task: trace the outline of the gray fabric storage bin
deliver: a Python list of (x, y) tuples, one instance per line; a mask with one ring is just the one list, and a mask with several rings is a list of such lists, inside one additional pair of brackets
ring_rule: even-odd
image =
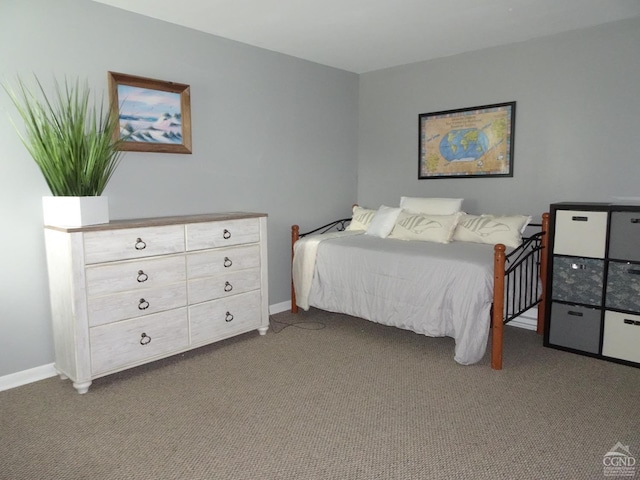
[(562, 301), (597, 306), (601, 306), (602, 301), (604, 270), (604, 261), (599, 259), (575, 257), (555, 256), (553, 262), (553, 272), (552, 299)]
[(606, 307), (636, 312), (640, 312), (640, 264), (635, 264), (624, 262), (619, 262), (609, 261), (608, 272), (606, 299)]
[(595, 354), (599, 354), (600, 343), (601, 321), (601, 310), (585, 307), (557, 303), (553, 302), (551, 309), (551, 325), (549, 333), (549, 343), (557, 346), (561, 346)]
[(608, 257), (612, 259), (635, 261), (640, 261), (640, 212), (617, 211), (611, 213), (611, 226)]

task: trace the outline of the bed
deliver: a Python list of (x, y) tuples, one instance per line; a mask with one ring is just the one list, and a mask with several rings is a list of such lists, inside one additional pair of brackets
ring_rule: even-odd
[[(443, 211), (439, 203), (436, 214), (407, 210), (406, 196), (401, 198), (401, 207), (381, 207), (375, 211), (354, 205), (352, 217), (338, 220), (301, 234), (298, 224), (292, 226), (292, 271), (291, 310), (315, 308), (344, 314), (434, 337), (448, 336), (455, 340), (454, 360), (463, 365), (475, 364), (484, 357), (491, 333), (491, 368), (502, 369), (503, 326), (538, 304), (537, 332), (542, 334), (546, 276), (546, 233), (548, 229), (548, 214), (542, 214), (540, 223), (531, 223), (531, 216), (521, 223), (511, 225), (513, 231), (517, 230), (515, 237), (505, 236), (505, 224), (515, 216), (468, 215), (456, 210), (459, 205)], [(504, 243), (493, 243), (486, 237), (465, 238), (463, 225), (468, 225), (483, 233), (495, 230), (498, 239), (505, 239)], [(428, 231), (434, 220), (440, 227)], [(380, 230), (382, 216), (387, 224)], [(409, 230), (403, 232), (401, 224), (408, 225)]]

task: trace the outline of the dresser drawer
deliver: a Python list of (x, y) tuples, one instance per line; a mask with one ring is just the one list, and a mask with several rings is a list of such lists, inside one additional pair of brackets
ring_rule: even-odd
[(186, 224), (186, 244), (189, 251), (260, 242), (260, 223), (258, 218), (248, 218), (226, 221)]
[(184, 252), (185, 248), (184, 226), (180, 225), (170, 226), (133, 228), (93, 232), (85, 232), (84, 237), (85, 259), (86, 264), (98, 263)]
[(549, 343), (556, 346), (561, 346), (595, 354), (599, 353), (599, 348), (601, 325), (601, 310), (571, 305), (561, 304), (553, 302), (551, 309), (551, 318), (549, 334)]
[(608, 257), (613, 259), (635, 261), (640, 261), (640, 211), (638, 212), (612, 212)]
[(605, 316), (603, 347), (602, 354), (606, 356), (633, 362), (640, 363), (640, 315), (631, 315), (608, 311)]
[(600, 306), (602, 302), (604, 267), (604, 261), (597, 259), (572, 257), (554, 256), (553, 260), (552, 299), (562, 301), (596, 306)]
[(126, 366), (142, 363), (184, 349), (188, 346), (188, 331), (187, 308), (182, 308), (139, 318), (90, 328), (91, 364), (91, 370), (94, 375), (116, 370)]
[(187, 254), (187, 272), (190, 279), (214, 275), (252, 268), (256, 268), (260, 266), (260, 253), (259, 244), (243, 246), (217, 249), (191, 253)]
[(139, 291), (129, 291), (112, 295), (93, 297), (88, 298), (89, 325), (94, 326), (156, 313), (187, 305), (187, 299), (186, 284), (183, 282)]
[(608, 267), (607, 287), (606, 298), (606, 307), (637, 312), (640, 312), (640, 264), (633, 264), (625, 262), (618, 262), (610, 261)]
[(137, 291), (183, 281), (186, 279), (185, 260), (184, 255), (173, 256), (89, 266), (86, 270), (87, 292), (89, 296), (106, 295), (130, 290)]
[(260, 306), (261, 302), (261, 291), (252, 292), (191, 306), (189, 308), (189, 314), (192, 345), (221, 339), (260, 327), (262, 322)]
[(553, 253), (563, 255), (570, 255), (582, 257), (604, 258), (606, 242), (608, 212), (586, 211), (557, 210), (555, 214), (555, 224), (554, 247)]
[(261, 274), (259, 269), (250, 269), (236, 272), (226, 273), (218, 276), (193, 279), (188, 280), (188, 296), (190, 304), (198, 303), (239, 294), (259, 289), (261, 285)]

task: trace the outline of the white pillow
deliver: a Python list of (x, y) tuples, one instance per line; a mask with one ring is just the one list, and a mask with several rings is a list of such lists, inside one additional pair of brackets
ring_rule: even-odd
[(382, 205), (375, 214), (372, 219), (365, 234), (382, 238), (386, 238), (390, 234), (393, 229), (397, 219), (402, 210), (401, 208), (391, 207)]
[(463, 200), (462, 198), (432, 198), (410, 197), (401, 197), (400, 206), (403, 210), (415, 213), (421, 213), (429, 215), (450, 215), (461, 211)]
[(374, 216), (376, 212), (375, 210), (368, 209), (360, 207), (355, 205), (352, 210), (352, 218), (350, 223), (345, 230), (352, 231), (366, 231)]
[(501, 243), (509, 247), (518, 247), (522, 242), (522, 233), (526, 227), (532, 220), (531, 216), (518, 215), (506, 216), (482, 215), (478, 216), (474, 215), (464, 215), (460, 220), (453, 236), (453, 241), (458, 241), (491, 244), (496, 244)]
[(409, 240), (428, 241), (440, 243), (449, 243), (451, 240), (462, 213), (455, 213), (451, 215), (429, 215), (402, 211), (397, 220), (394, 228), (389, 237), (404, 240)]

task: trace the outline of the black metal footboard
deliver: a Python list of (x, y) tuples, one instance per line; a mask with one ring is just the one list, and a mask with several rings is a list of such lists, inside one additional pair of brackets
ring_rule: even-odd
[[(507, 323), (541, 302), (543, 284), (541, 278), (540, 270), (542, 263), (542, 254), (544, 247), (543, 242), (544, 230), (523, 239), (523, 243), (505, 257), (505, 286), (504, 323)], [(542, 227), (542, 224), (529, 224), (534, 227)]]

